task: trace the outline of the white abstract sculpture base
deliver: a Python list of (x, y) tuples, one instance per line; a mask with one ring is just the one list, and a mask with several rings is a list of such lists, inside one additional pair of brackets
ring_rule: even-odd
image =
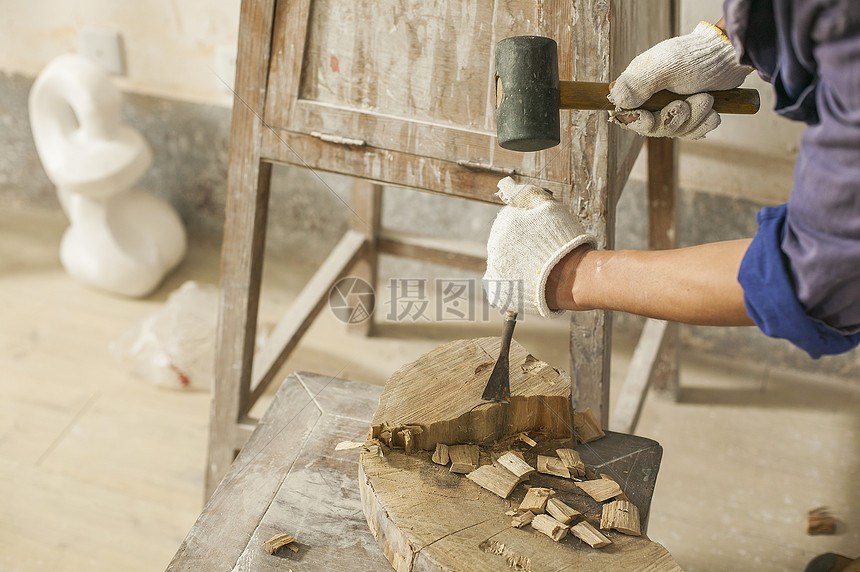
[(65, 270), (78, 281), (111, 293), (134, 297), (149, 294), (184, 257), (187, 245), (185, 230), (179, 217), (170, 204), (160, 198), (131, 188), (151, 164), (151, 152), (140, 133), (119, 123), (120, 94), (104, 70), (81, 56), (69, 54), (58, 57), (46, 66), (35, 82), (29, 97), (30, 119), (37, 150), (46, 172), (57, 188), (59, 200), (71, 223), (61, 243), (60, 258)]

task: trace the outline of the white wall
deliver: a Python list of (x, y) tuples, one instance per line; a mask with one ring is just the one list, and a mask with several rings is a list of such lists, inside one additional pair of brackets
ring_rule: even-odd
[(220, 46), (236, 47), (240, 0), (0, 0), (0, 71), (36, 76), (49, 61), (60, 54), (78, 51), (78, 33), (81, 28), (97, 28), (121, 32), (127, 73), (117, 81), (122, 89), (186, 100), (230, 104), (232, 98), (215, 73), (215, 51)]

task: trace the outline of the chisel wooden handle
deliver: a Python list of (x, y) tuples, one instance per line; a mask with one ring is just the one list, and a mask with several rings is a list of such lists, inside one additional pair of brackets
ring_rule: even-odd
[[(560, 81), (560, 109), (595, 110), (610, 110), (615, 108), (607, 99), (609, 92), (609, 84), (597, 82)], [(738, 88), (729, 90), (706, 92), (714, 97), (713, 109), (719, 113), (738, 114), (756, 114), (760, 108), (760, 99), (758, 91), (754, 89)], [(638, 108), (650, 111), (659, 111), (671, 102), (680, 99), (686, 99), (690, 95), (681, 95), (664, 90), (656, 93)]]

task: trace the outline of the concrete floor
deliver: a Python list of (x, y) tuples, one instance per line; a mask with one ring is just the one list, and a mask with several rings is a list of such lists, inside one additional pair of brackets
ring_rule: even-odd
[[(0, 212), (0, 424), (0, 571), (163, 570), (201, 509), (209, 400), (207, 392), (165, 390), (131, 376), (112, 359), (107, 345), (160, 306), (170, 292), (189, 279), (217, 284), (219, 248), (212, 244), (192, 244), (187, 260), (159, 291), (145, 300), (126, 300), (98, 293), (70, 280), (58, 262), (58, 243), (66, 223), (60, 213)], [(811, 557), (827, 550), (860, 556), (860, 386), (782, 371), (765, 356), (752, 367), (684, 355), (681, 372), (683, 390), (678, 403), (649, 397), (637, 433), (660, 441), (665, 451), (652, 509), (650, 536), (665, 545), (685, 570), (802, 570)], [(284, 370), (307, 370), (381, 384), (395, 369), (446, 340), (498, 333), (500, 322), (386, 323), (372, 339), (348, 335), (328, 310), (316, 322)], [(275, 322), (311, 269), (289, 267), (282, 259), (267, 262), (261, 317), (264, 326)], [(527, 321), (517, 328), (517, 340), (540, 358), (567, 370), (566, 321)], [(806, 511), (824, 505), (840, 519), (837, 535), (809, 537), (804, 532)], [(632, 351), (630, 344), (617, 339), (612, 364), (614, 385), (623, 379)]]

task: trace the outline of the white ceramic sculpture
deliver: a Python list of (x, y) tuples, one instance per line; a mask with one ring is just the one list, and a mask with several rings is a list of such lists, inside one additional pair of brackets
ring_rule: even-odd
[(146, 295), (158, 286), (166, 275), (183, 259), (186, 249), (186, 235), (182, 222), (170, 204), (159, 197), (131, 188), (151, 164), (152, 155), (147, 143), (137, 131), (119, 124), (121, 95), (104, 70), (82, 56), (69, 54), (53, 59), (37, 78), (29, 95), (30, 122), (37, 150), (47, 175), (56, 186), (59, 200), (71, 223), (61, 242), (60, 256), (63, 266), (71, 276), (91, 286), (116, 294), (134, 297)]

